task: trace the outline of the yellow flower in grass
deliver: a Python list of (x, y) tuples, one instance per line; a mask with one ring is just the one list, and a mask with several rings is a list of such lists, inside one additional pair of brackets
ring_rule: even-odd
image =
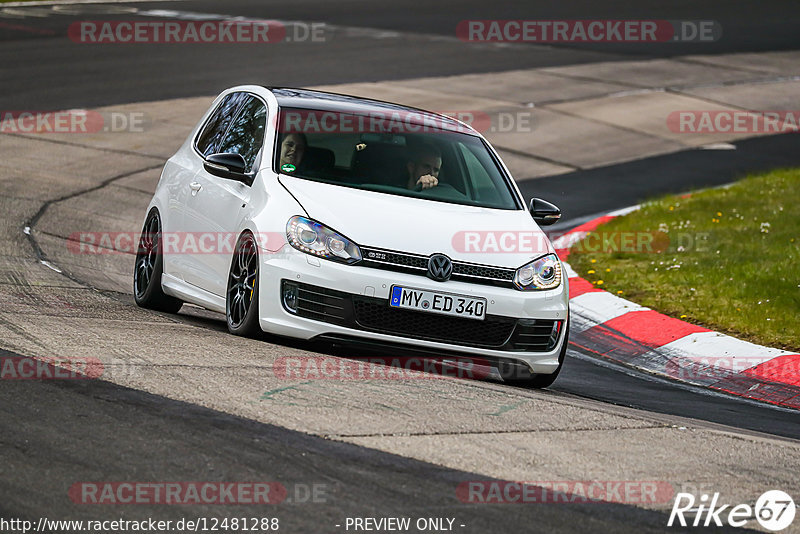
[(592, 264), (596, 263), (597, 260), (596, 259), (592, 259), (590, 261)]
[(603, 280), (599, 280), (595, 283), (599, 286), (599, 285), (603, 285), (604, 284)]
[(624, 292), (622, 290), (618, 290), (617, 293), (618, 295), (622, 295)]
[(588, 270), (587, 273), (590, 274), (595, 274), (595, 270), (591, 269), (593, 270)]
[(683, 314), (679, 316), (681, 317), (679, 318), (683, 319), (687, 318), (687, 315), (685, 314)]
[(611, 269), (610, 268), (606, 268), (605, 271), (606, 272), (611, 272)]

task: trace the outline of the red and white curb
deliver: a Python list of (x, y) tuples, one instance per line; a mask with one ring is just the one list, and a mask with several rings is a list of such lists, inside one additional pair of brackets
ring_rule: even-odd
[(564, 264), (569, 283), (571, 327), (571, 343), (583, 350), (604, 358), (652, 373), (718, 391), (790, 408), (800, 409), (800, 354), (757, 345), (670, 317), (602, 290), (580, 276), (566, 263), (570, 247), (605, 222), (635, 210), (637, 206), (596, 218), (573, 229), (552, 242)]

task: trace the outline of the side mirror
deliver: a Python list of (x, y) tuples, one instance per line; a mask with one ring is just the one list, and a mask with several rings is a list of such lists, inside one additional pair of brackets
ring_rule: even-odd
[(246, 162), (241, 154), (229, 153), (210, 154), (205, 160), (204, 165), (205, 170), (211, 174), (219, 177), (248, 183), (250, 177), (246, 173)]
[(537, 198), (532, 198), (530, 205), (530, 212), (534, 220), (538, 225), (543, 226), (551, 225), (560, 220), (561, 212), (559, 208), (553, 204), (544, 200)]

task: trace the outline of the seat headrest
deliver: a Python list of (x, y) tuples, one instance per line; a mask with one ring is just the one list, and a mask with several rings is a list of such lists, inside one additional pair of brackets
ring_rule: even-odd
[(302, 165), (305, 170), (320, 171), (329, 171), (333, 169), (335, 165), (335, 155), (332, 150), (318, 147), (307, 146), (304, 153)]
[(402, 185), (405, 178), (405, 166), (407, 159), (406, 147), (385, 143), (369, 143), (364, 149), (355, 151), (353, 162), (353, 177), (363, 179), (370, 183), (386, 185)]

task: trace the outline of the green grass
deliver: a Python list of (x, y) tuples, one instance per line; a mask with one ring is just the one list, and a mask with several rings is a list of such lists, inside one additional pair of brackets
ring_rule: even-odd
[[(608, 291), (666, 314), (760, 344), (791, 350), (800, 350), (800, 169), (786, 169), (745, 178), (730, 187), (696, 192), (688, 196), (669, 196), (646, 203), (642, 209), (611, 221), (573, 247), (568, 261), (581, 276)], [(620, 252), (619, 239), (608, 239), (612, 232), (630, 232), (639, 237), (644, 251), (651, 239), (653, 252), (641, 252), (631, 246)], [(598, 238), (606, 236), (605, 249)]]

